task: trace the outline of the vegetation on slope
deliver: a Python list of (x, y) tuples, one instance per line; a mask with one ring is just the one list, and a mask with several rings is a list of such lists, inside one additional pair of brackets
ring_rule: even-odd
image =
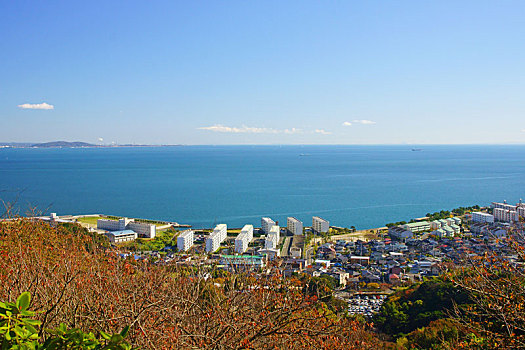
[(468, 302), (468, 296), (466, 292), (454, 286), (452, 282), (436, 278), (419, 284), (415, 284), (408, 288), (397, 292), (389, 297), (382, 306), (379, 313), (374, 318), (374, 322), (378, 327), (382, 331), (397, 338), (407, 334), (419, 328), (427, 326), (433, 321), (448, 317), (449, 310), (452, 310), (455, 304), (464, 304)]
[(241, 348), (338, 349), (370, 349), (383, 347), (382, 343), (360, 323), (337, 315), (314, 296), (302, 292), (302, 282), (295, 279), (283, 279), (275, 275), (257, 278), (250, 275), (229, 275), (220, 279), (208, 278), (208, 271), (185, 271), (174, 266), (157, 266), (128, 259), (121, 259), (117, 253), (96, 243), (99, 238), (86, 233), (83, 229), (61, 226), (51, 227), (44, 223), (21, 220), (0, 223), (0, 296), (0, 300), (13, 300), (27, 290), (33, 297), (31, 308), (40, 312), (34, 316), (41, 324), (38, 336), (43, 343), (49, 335), (43, 330), (58, 327), (63, 323), (67, 329), (73, 328), (97, 335), (104, 333), (115, 334), (130, 325), (127, 338), (132, 346), (146, 349), (219, 348), (237, 349)]

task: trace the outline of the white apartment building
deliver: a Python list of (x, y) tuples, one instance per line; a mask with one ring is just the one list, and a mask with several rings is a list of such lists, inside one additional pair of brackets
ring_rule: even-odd
[(225, 239), (227, 235), (227, 225), (225, 224), (220, 224), (215, 227), (215, 228), (211, 234), (206, 238), (205, 243), (205, 248), (207, 253), (215, 252), (220, 246), (220, 245)]
[(105, 230), (110, 231), (118, 231), (131, 230), (137, 233), (139, 237), (151, 238), (155, 238), (156, 234), (156, 226), (152, 224), (137, 222), (132, 219), (126, 218), (122, 218), (118, 220), (100, 219), (97, 220), (97, 229)]
[(276, 249), (278, 246), (280, 238), (280, 227), (276, 225), (274, 225), (270, 230), (270, 231), (266, 237), (265, 242), (265, 249)]
[(453, 231), (455, 235), (458, 235), (461, 231), (461, 227), (455, 224), (451, 224), (453, 225), (450, 225), (450, 227)]
[(451, 218), (444, 219), (447, 221), (447, 225), (450, 226), (456, 223), (454, 219), (452, 218)]
[(441, 228), (442, 226), (440, 221), (437, 220), (433, 220), (435, 221), (430, 222), (430, 229), (432, 230), (436, 230)]
[(194, 240), (194, 231), (192, 230), (186, 230), (182, 232), (181, 232), (177, 238), (177, 247), (179, 251), (187, 251), (193, 246)]
[(263, 217), (261, 220), (261, 227), (265, 234), (268, 234), (270, 230), (276, 223), (275, 221), (268, 217)]
[(471, 214), (473, 223), (474, 222), (483, 223), (493, 223), (494, 221), (494, 216), (490, 214), (481, 212), (472, 212)]
[(287, 227), (288, 231), (295, 235), (302, 235), (303, 233), (303, 223), (299, 220), (294, 217), (288, 217), (287, 220)]
[(495, 222), (496, 221), (505, 222), (509, 223), (514, 221), (518, 221), (518, 211), (517, 213), (516, 208), (515, 206), (513, 210), (509, 210), (501, 208), (494, 208), (493, 213)]
[(236, 251), (239, 255), (240, 254), (244, 253), (247, 249), (249, 244), (253, 239), (253, 226), (251, 225), (245, 225), (235, 240), (235, 253)]
[(521, 205), (517, 207), (517, 213), (519, 217), (520, 215), (520, 217), (525, 219), (525, 205)]
[(329, 231), (329, 221), (328, 221), (316, 216), (315, 215), (312, 219), (312, 229), (314, 232), (321, 233), (325, 233)]
[(496, 202), (492, 202), (492, 203), (491, 207), (495, 209), (497, 208), (507, 210), (514, 211), (516, 210), (516, 206), (514, 205), (510, 205), (505, 201), (502, 203)]

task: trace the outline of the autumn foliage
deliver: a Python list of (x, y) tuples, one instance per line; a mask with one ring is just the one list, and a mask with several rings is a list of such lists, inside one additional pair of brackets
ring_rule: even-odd
[(375, 349), (385, 347), (363, 324), (336, 314), (314, 296), (305, 292), (301, 281), (268, 275), (263, 277), (252, 275), (229, 275), (220, 279), (206, 278), (209, 272), (202, 268), (187, 270), (174, 266), (161, 266), (122, 258), (114, 250), (103, 246), (98, 235), (88, 233), (78, 227), (52, 227), (45, 223), (23, 219), (0, 222), (0, 300), (14, 300), (23, 292), (31, 292), (32, 298), (31, 309), (40, 311), (36, 316), (42, 324), (41, 329), (56, 327), (62, 322), (68, 327), (93, 332), (119, 333), (124, 327), (131, 326), (127, 339), (133, 346), (145, 349), (184, 349), (189, 348), (238, 349), (254, 348), (297, 349)]
[(469, 348), (477, 348), (490, 349), (494, 348), (505, 349), (525, 349), (525, 254), (521, 235), (515, 235), (500, 242), (504, 246), (508, 247), (506, 254), (488, 252), (481, 256), (471, 257), (465, 260), (462, 266), (453, 270), (446, 277), (455, 285), (468, 293), (472, 302), (468, 305), (456, 306), (453, 316), (462, 327), (464, 331), (470, 332), (474, 341), (470, 339), (466, 342)]

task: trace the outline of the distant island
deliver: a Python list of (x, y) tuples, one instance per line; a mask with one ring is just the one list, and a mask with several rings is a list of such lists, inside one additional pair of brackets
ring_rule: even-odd
[(50, 141), (52, 142), (38, 143), (20, 143), (14, 142), (4, 143), (0, 142), (0, 148), (89, 148), (130, 147), (155, 147), (178, 146), (183, 146), (181, 145), (155, 145), (133, 144), (118, 144), (100, 145), (77, 141), (70, 142), (68, 141)]

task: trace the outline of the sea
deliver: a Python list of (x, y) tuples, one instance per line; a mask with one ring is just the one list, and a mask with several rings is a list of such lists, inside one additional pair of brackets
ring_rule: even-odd
[(43, 213), (55, 212), (59, 215), (78, 214), (102, 214), (163, 220), (192, 225), (196, 228), (208, 228), (223, 222), (232, 228), (250, 224), (260, 228), (260, 218), (267, 215), (285, 226), (287, 217), (294, 216), (309, 226), (314, 215), (330, 220), (331, 225), (363, 229), (381, 227), (386, 223), (422, 217), (431, 212), (478, 204), (484, 207), (494, 201), (518, 202), (525, 194), (525, 145), (508, 145), (386, 146), (192, 146), (81, 148), (0, 148), (0, 199), (5, 203), (12, 203), (23, 215), (32, 207)]

